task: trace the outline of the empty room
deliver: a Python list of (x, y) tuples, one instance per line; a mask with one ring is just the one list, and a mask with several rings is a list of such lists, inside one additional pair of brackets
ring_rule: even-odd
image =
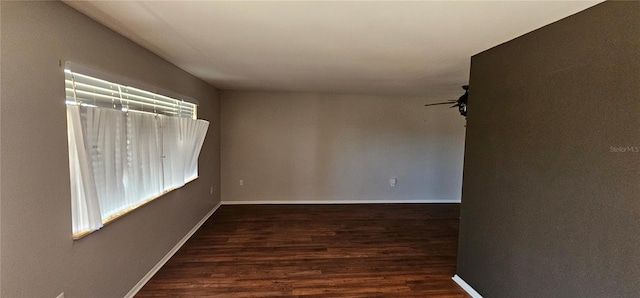
[(639, 297), (640, 289), (640, 79), (640, 1), (0, 1), (0, 297), (604, 297)]

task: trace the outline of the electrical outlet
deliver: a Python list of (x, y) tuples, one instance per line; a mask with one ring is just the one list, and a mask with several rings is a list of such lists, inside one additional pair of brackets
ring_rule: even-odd
[(241, 178), (239, 181), (239, 185), (242, 186), (244, 185), (244, 182)]
[(396, 186), (397, 182), (397, 178), (392, 178), (390, 179), (389, 180), (389, 185), (392, 187)]

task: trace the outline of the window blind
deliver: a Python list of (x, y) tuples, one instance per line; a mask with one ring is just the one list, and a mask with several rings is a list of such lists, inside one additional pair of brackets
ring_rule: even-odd
[(127, 111), (131, 110), (184, 118), (197, 119), (197, 105), (189, 102), (154, 93), (136, 88), (115, 83), (74, 72), (67, 68), (65, 68), (65, 75), (66, 103), (72, 105), (82, 105), (92, 107), (112, 108)]

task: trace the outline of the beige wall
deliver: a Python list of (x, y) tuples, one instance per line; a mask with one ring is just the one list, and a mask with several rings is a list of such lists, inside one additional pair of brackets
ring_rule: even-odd
[[(219, 202), (219, 197), (210, 195), (209, 188), (219, 182), (219, 104), (217, 90), (60, 2), (3, 2), (1, 6), (1, 72), (2, 82), (0, 110), (1, 132), (0, 161), (3, 169), (0, 174), (1, 222), (0, 268), (2, 297), (55, 297), (63, 291), (69, 297), (122, 297), (201, 219)], [(71, 216), (63, 70), (58, 64), (58, 60), (68, 60), (100, 69), (127, 79), (188, 96), (200, 100), (199, 116), (212, 122), (200, 158), (200, 178), (112, 223), (101, 230), (77, 241), (71, 240)]]
[[(425, 108), (423, 104), (444, 99), (407, 98), (375, 96), (297, 93), (221, 91), (221, 134), (222, 202), (331, 201), (434, 201), (459, 202), (461, 194), (464, 132), (465, 120), (454, 110), (445, 107)], [(391, 188), (388, 181), (392, 176), (398, 179), (397, 186)], [(238, 185), (242, 178), (244, 186)]]

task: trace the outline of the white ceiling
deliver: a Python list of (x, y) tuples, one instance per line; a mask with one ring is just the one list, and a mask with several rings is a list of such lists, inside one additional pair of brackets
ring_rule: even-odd
[(467, 84), (471, 56), (492, 47), (601, 2), (596, 1), (456, 1), (370, 2), (366, 1), (344, 2), (259, 1), (255, 2), (173, 1), (164, 2), (130, 1), (105, 1), (79, 2), (66, 0), (67, 4), (134, 41), (183, 69), (221, 89), (295, 91), (426, 96), (434, 98), (461, 93), (460, 85)]

